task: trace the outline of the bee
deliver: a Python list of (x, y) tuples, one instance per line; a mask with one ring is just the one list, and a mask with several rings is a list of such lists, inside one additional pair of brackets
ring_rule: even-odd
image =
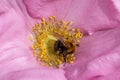
[(74, 53), (76, 46), (80, 46), (77, 44), (76, 44), (69, 40), (59, 40), (61, 39), (57, 40), (54, 44), (54, 52), (55, 50), (56, 54), (61, 55), (59, 54), (63, 55), (64, 62), (66, 63), (66, 61), (67, 55), (72, 54)]

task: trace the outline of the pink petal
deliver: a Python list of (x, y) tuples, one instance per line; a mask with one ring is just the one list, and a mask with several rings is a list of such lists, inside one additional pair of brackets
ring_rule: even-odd
[(69, 21), (73, 21), (75, 27), (80, 27), (82, 30), (83, 31), (91, 33), (95, 31), (100, 30), (112, 28), (117, 27), (120, 22), (120, 17), (119, 13), (117, 9), (114, 5), (112, 1), (113, 0), (97, 0), (99, 1), (93, 0), (24, 0), (24, 2), (28, 11), (29, 15), (35, 18), (47, 17), (53, 15), (57, 16), (60, 20), (63, 19)]
[[(30, 31), (29, 24), (34, 24), (32, 23), (27, 23), (31, 21), (27, 20), (29, 21), (26, 20), (29, 19), (32, 21), (35, 21), (31, 19), (30, 18), (25, 12), (23, 14), (21, 10), (24, 10), (25, 10), (24, 5), (23, 7), (21, 3), (23, 1), (19, 0), (18, 2), (15, 0), (11, 1), (13, 2), (6, 0), (2, 0), (0, 4), (0, 42), (1, 46), (0, 51), (0, 80), (66, 80), (65, 76), (64, 75), (64, 71), (61, 69), (54, 69), (45, 67), (41, 67), (40, 65), (33, 56), (33, 53), (30, 47), (31, 46), (31, 42), (28, 38), (31, 32)], [(18, 6), (19, 3), (20, 7)], [(22, 6), (22, 9), (20, 8)]]
[[(48, 69), (25, 69), (27, 70), (23, 70), (11, 72), (3, 76), (2, 75), (2, 79), (1, 77), (0, 80), (62, 80), (60, 79), (65, 80), (66, 80), (63, 76), (63, 74), (59, 74), (57, 73), (62, 73), (64, 72), (60, 70)], [(51, 74), (48, 74), (49, 73)]]
[(120, 5), (120, 0), (111, 0), (115, 3), (114, 4), (120, 13), (120, 7), (119, 3)]
[(94, 34), (90, 36), (86, 36), (82, 39), (80, 47), (78, 51), (76, 52), (77, 60), (72, 66), (68, 66), (65, 70), (66, 70), (66, 74), (65, 74), (68, 79), (69, 80), (119, 80), (120, 78), (120, 63), (119, 65), (120, 57), (120, 28), (114, 28), (116, 29), (112, 29), (101, 31), (99, 31)]

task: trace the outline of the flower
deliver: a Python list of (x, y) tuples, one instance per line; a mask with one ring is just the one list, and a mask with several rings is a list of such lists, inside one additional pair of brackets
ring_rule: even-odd
[(14, 1), (6, 0), (2, 0), (0, 4), (0, 40), (1, 47), (0, 50), (0, 72), (1, 70), (0, 76), (0, 80), (36, 80), (66, 80), (65, 76), (64, 75), (64, 70), (60, 69), (52, 69), (40, 66), (36, 60), (33, 56), (33, 53), (31, 49), (30, 48), (32, 44), (28, 37), (31, 33), (31, 31), (29, 31), (33, 29), (29, 28), (32, 26), (35, 21), (26, 13), (24, 5), (22, 1), (23, 0), (12, 0)]
[[(119, 71), (120, 65), (119, 66), (120, 55), (120, 44), (119, 46), (120, 40), (120, 30), (119, 26), (120, 24), (119, 19), (120, 21), (120, 16), (119, 12), (120, 10), (119, 5), (116, 4), (120, 1), (114, 0), (98, 0), (100, 1), (94, 0), (23, 0), (12, 0), (14, 1), (6, 0), (2, 0), (0, 4), (0, 27), (1, 25), (0, 32), (0, 41), (1, 45), (0, 54), (1, 58), (0, 59), (0, 69), (1, 73), (0, 76), (0, 80), (55, 80), (119, 80), (120, 76), (119, 77), (120, 69)], [(73, 21), (76, 28), (80, 28), (84, 34), (84, 36), (82, 40), (81, 41), (80, 46), (76, 55), (76, 59), (77, 59), (74, 63), (69, 65), (64, 69), (53, 69), (46, 67), (40, 66), (33, 56), (31, 51), (30, 49), (31, 43), (29, 39), (27, 37), (31, 34), (32, 26), (37, 22), (39, 22), (41, 17), (49, 18), (47, 17), (52, 16), (54, 16), (53, 15), (58, 17), (59, 20)]]
[(32, 48), (34, 55), (40, 64), (45, 65), (51, 67), (58, 67), (58, 68), (64, 63), (73, 63), (75, 60), (75, 56), (74, 52), (79, 44), (80, 40), (80, 37), (81, 39), (83, 35), (80, 31), (80, 29), (76, 29), (72, 28), (70, 30), (70, 26), (72, 26), (72, 22), (68, 22), (68, 23), (63, 20), (59, 21), (57, 20), (55, 16), (52, 16), (47, 19), (43, 18), (41, 19), (42, 21), (41, 23), (37, 23), (33, 28), (33, 34), (34, 35), (30, 36), (30, 38), (33, 42)]

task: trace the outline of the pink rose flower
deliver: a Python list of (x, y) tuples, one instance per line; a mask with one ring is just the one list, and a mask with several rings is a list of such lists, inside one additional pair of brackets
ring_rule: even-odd
[[(120, 24), (120, 5), (119, 7), (120, 1), (118, 0), (1, 0), (0, 5), (0, 42), (1, 46), (0, 51), (0, 80), (120, 80), (120, 62), (119, 64), (120, 58)], [(40, 21), (40, 18), (43, 17), (47, 18), (50, 16), (56, 16), (60, 20), (73, 21), (74, 25), (76, 28), (80, 28), (84, 35), (80, 43), (80, 47), (76, 53), (76, 59), (77, 59), (74, 63), (69, 65), (64, 69), (58, 68), (60, 69), (49, 68), (44, 66), (40, 66), (39, 64), (33, 56), (33, 52), (30, 48), (31, 44), (32, 44), (28, 37), (32, 32), (32, 28), (35, 23)]]

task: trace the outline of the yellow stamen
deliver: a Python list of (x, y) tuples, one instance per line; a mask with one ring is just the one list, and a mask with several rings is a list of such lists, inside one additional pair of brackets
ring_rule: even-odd
[[(60, 67), (58, 66), (64, 63), (64, 60), (63, 55), (58, 55), (54, 50), (54, 45), (57, 40), (61, 39), (69, 41), (73, 41), (71, 42), (75, 45), (79, 43), (77, 42), (80, 42), (80, 38), (82, 38), (83, 34), (81, 33), (79, 29), (69, 29), (69, 25), (70, 26), (74, 23), (72, 22), (68, 22), (68, 23), (63, 20), (61, 21), (57, 21), (56, 17), (54, 16), (50, 16), (48, 20), (44, 18), (41, 19), (42, 22), (40, 23), (35, 24), (35, 26), (33, 28), (33, 34), (34, 32), (33, 37), (35, 38), (32, 47), (34, 54), (34, 55), (41, 64), (44, 65), (54, 67), (52, 66)], [(69, 63), (73, 63), (75, 59), (75, 55), (73, 54), (68, 54), (66, 58), (66, 62)], [(69, 46), (68, 44), (67, 46)], [(76, 50), (76, 47), (75, 48)]]

